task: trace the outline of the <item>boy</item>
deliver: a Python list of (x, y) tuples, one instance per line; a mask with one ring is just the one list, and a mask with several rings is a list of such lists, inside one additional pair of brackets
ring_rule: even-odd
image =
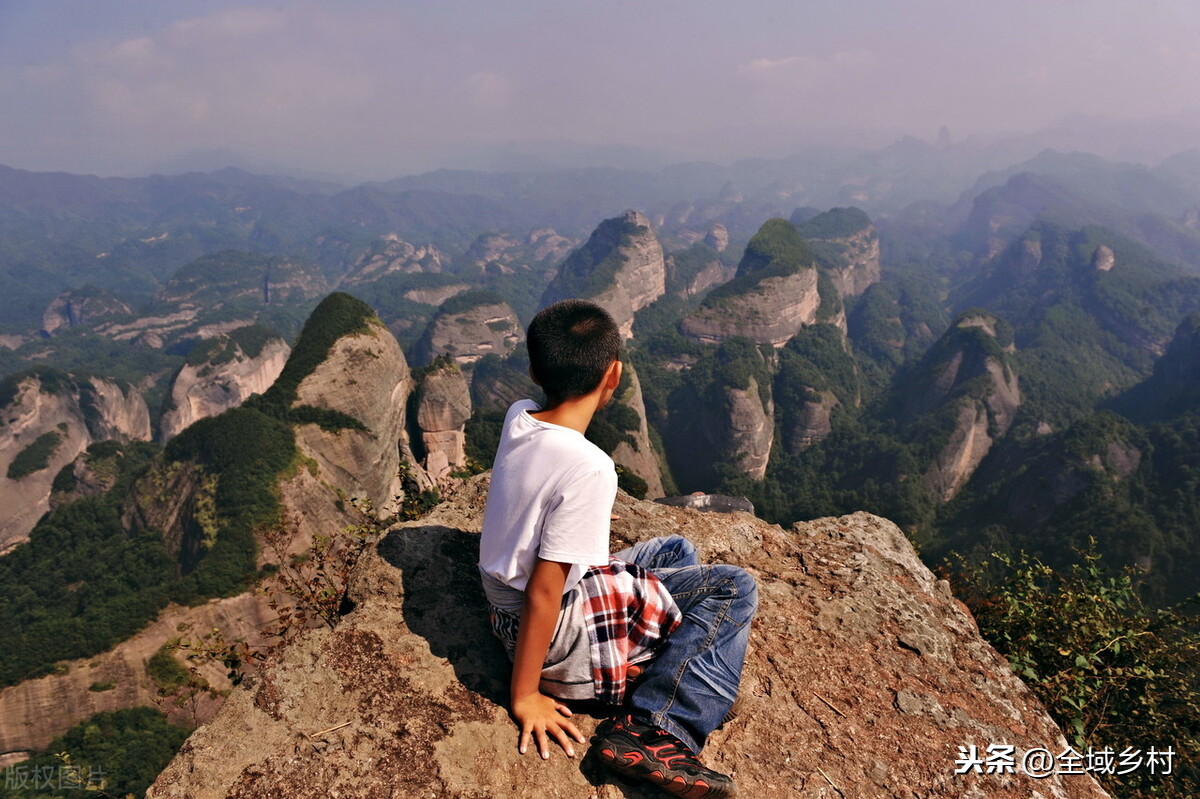
[(610, 315), (597, 305), (579, 300), (564, 300), (538, 312), (527, 332), (531, 377), (546, 392), (545, 408), (527, 399), (512, 404), (505, 418), (484, 516), (479, 566), (494, 630), (513, 660), (511, 712), (520, 730), (519, 751), (523, 754), (532, 739), (542, 758), (548, 758), (551, 738), (573, 758), (575, 743), (585, 742), (562, 699), (593, 699), (628, 705), (622, 715), (600, 722), (590, 752), (602, 763), (628, 777), (647, 780), (680, 797), (725, 797), (734, 794), (731, 778), (703, 766), (696, 756), (710, 732), (724, 720), (737, 694), (757, 593), (754, 579), (740, 567), (699, 564), (691, 544), (679, 536), (654, 539), (608, 556), (609, 520), (618, 485), (613, 460), (583, 436), (595, 412), (610, 400), (621, 381), (620, 334)]

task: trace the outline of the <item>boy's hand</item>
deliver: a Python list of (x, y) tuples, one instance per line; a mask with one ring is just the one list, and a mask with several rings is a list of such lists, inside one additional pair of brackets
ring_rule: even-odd
[(520, 730), (519, 744), (518, 748), (521, 755), (525, 753), (532, 737), (543, 760), (548, 759), (550, 751), (548, 735), (553, 737), (570, 757), (574, 757), (574, 750), (571, 740), (584, 744), (586, 740), (572, 722), (563, 719), (573, 714), (566, 705), (539, 692), (512, 700), (512, 714)]

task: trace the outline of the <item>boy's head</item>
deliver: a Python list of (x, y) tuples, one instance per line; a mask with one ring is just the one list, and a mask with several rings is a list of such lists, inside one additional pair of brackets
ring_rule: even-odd
[(566, 299), (540, 310), (529, 325), (527, 339), (531, 375), (546, 393), (549, 408), (566, 400), (588, 394), (599, 386), (609, 368), (619, 357), (621, 345), (620, 332), (609, 313), (594, 303), (576, 299)]

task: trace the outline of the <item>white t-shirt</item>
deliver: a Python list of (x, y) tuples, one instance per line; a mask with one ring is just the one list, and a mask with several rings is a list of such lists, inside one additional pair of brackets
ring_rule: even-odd
[(507, 412), (493, 468), (482, 528), (479, 569), (514, 589), (524, 591), (538, 558), (573, 564), (563, 589), (564, 594), (576, 585), (588, 567), (608, 563), (610, 518), (617, 491), (617, 477), (613, 460), (576, 430), (536, 419), (529, 412), (541, 409), (533, 400), (525, 399), (514, 402)]

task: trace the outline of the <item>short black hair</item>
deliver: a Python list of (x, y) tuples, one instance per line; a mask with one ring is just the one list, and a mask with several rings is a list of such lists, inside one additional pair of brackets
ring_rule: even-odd
[(588, 394), (600, 384), (609, 365), (619, 358), (621, 346), (620, 332), (611, 315), (597, 304), (580, 299), (565, 299), (546, 307), (536, 314), (527, 331), (527, 345), (533, 377), (546, 393), (549, 407), (571, 398)]

